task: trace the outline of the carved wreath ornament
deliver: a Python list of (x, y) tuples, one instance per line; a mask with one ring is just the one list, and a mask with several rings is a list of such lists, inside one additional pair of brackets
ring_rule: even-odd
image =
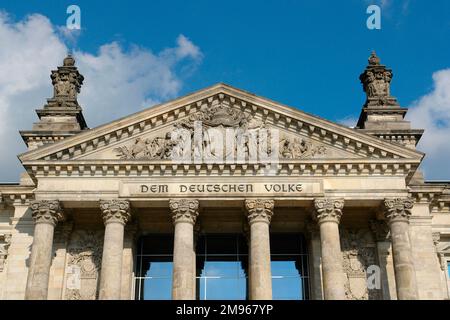
[(199, 204), (198, 200), (180, 199), (173, 199), (169, 201), (169, 205), (171, 212), (173, 223), (175, 224), (179, 222), (185, 222), (195, 224), (199, 214), (198, 212)]
[(255, 222), (263, 222), (270, 223), (273, 215), (274, 204), (274, 200), (255, 199), (245, 200), (245, 205), (247, 210), (248, 218), (249, 223), (251, 224)]

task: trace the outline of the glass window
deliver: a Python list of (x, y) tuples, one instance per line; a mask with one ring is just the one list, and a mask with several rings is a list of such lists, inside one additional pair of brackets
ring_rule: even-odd
[(138, 245), (137, 260), (136, 283), (136, 299), (141, 300), (171, 300), (172, 288), (173, 258), (173, 235), (149, 235), (141, 238)]
[(201, 300), (243, 300), (247, 299), (247, 250), (245, 238), (241, 235), (236, 235), (201, 235), (197, 242), (197, 298)]
[(308, 299), (309, 295), (308, 275), (307, 270), (308, 258), (304, 239), (301, 234), (276, 234), (271, 234), (270, 242), (271, 244), (271, 264), (273, 300), (303, 300)]
[(447, 267), (448, 277), (450, 280), (450, 261), (447, 262)]

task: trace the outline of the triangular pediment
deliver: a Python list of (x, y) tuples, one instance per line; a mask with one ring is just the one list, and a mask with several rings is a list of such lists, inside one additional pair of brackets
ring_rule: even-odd
[[(419, 164), (424, 154), (399, 145), (388, 142), (281, 104), (232, 87), (224, 84), (218, 84), (186, 96), (164, 103), (87, 131), (54, 144), (24, 153), (19, 156), (24, 165), (45, 161), (65, 161), (82, 162), (88, 165), (90, 161), (146, 161), (151, 162), (168, 161), (175, 151), (179, 154), (188, 150), (179, 143), (180, 136), (179, 132), (191, 132), (191, 156), (194, 157), (195, 149), (194, 143), (201, 144), (202, 154), (211, 153), (208, 147), (218, 147), (204, 137), (194, 140), (196, 123), (201, 123), (201, 132), (206, 133), (208, 129), (223, 131), (225, 137), (231, 137), (243, 132), (248, 135), (264, 136), (261, 132), (269, 132), (264, 141), (279, 141), (277, 153), (281, 161), (320, 161), (346, 159), (376, 159), (395, 160), (406, 159)], [(250, 150), (260, 150), (260, 145), (250, 146), (248, 142), (245, 146), (248, 158)], [(178, 140), (174, 141), (174, 135), (177, 131)], [(236, 140), (234, 146), (241, 144)]]

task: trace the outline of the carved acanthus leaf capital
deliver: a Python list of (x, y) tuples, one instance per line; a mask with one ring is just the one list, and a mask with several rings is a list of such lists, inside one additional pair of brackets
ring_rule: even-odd
[(249, 199), (245, 201), (245, 205), (247, 212), (247, 217), (250, 224), (257, 222), (264, 222), (270, 224), (273, 214), (274, 204), (274, 200), (264, 199)]
[(414, 205), (414, 200), (411, 198), (386, 198), (383, 203), (384, 215), (389, 224), (390, 223), (400, 221), (404, 221), (408, 222), (411, 215), (411, 211)]
[(169, 205), (171, 212), (172, 219), (174, 224), (181, 222), (186, 222), (195, 225), (197, 218), (199, 214), (198, 209), (199, 211), (199, 204), (198, 200), (192, 199), (172, 199), (169, 201)]
[(64, 216), (62, 208), (58, 200), (37, 200), (31, 202), (30, 207), (32, 211), (32, 216), (36, 224), (41, 223), (48, 223), (54, 226), (60, 221), (64, 221)]
[(342, 211), (344, 206), (344, 199), (338, 199), (325, 198), (321, 199), (315, 199), (314, 202), (315, 211), (313, 217), (313, 219), (317, 220), (319, 224), (323, 222), (334, 222), (339, 223), (342, 215)]
[(116, 222), (121, 223), (125, 225), (131, 218), (130, 206), (130, 202), (127, 200), (120, 200), (115, 199), (111, 200), (100, 200), (100, 208), (102, 212), (102, 216), (105, 225), (109, 223)]

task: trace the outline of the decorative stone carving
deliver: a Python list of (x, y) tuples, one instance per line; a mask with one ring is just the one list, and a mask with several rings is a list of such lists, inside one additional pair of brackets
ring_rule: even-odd
[(55, 225), (60, 221), (64, 220), (63, 212), (59, 201), (55, 200), (38, 200), (31, 202), (30, 207), (32, 211), (32, 216), (36, 224), (37, 223), (49, 223)]
[(70, 99), (76, 99), (77, 93), (80, 93), (80, 88), (83, 82), (84, 78), (78, 71), (75, 66), (75, 61), (71, 55), (68, 55), (63, 62), (63, 66), (58, 68), (58, 70), (52, 71), (51, 77), (54, 88), (54, 98), (62, 97), (66, 97)]
[(393, 198), (389, 199), (385, 199), (383, 203), (384, 209), (385, 218), (387, 219), (389, 223), (396, 221), (408, 221), (411, 214), (411, 210), (414, 204), (414, 200), (411, 198)]
[(388, 69), (383, 65), (380, 64), (380, 59), (377, 57), (375, 52), (373, 52), (369, 58), (369, 64), (364, 72), (360, 75), (360, 79), (367, 96), (366, 106), (397, 106), (398, 104), (395, 98), (390, 95), (390, 85), (393, 75), (392, 70)]
[(4, 268), (8, 254), (8, 250), (11, 243), (11, 234), (4, 234), (0, 235), (0, 271), (1, 273), (4, 269)]
[(190, 199), (170, 199), (169, 205), (171, 212), (172, 219), (174, 224), (181, 222), (186, 222), (195, 225), (197, 218), (199, 214), (198, 210), (199, 208), (199, 204), (198, 200)]
[(134, 140), (133, 144), (128, 147), (126, 146), (121, 146), (112, 150), (118, 154), (116, 155), (122, 159), (148, 160), (167, 159), (171, 159), (172, 155), (172, 151), (174, 147), (177, 143), (171, 139), (171, 133), (169, 132), (163, 137), (157, 137), (150, 139), (143, 139), (138, 137)]
[[(215, 100), (209, 105), (202, 105), (199, 112), (195, 113), (188, 118), (191, 123), (195, 121), (201, 121), (204, 125), (212, 127), (216, 127), (220, 126), (227, 127), (239, 127), (246, 126), (250, 119), (242, 112), (234, 108), (229, 105), (228, 101), (223, 101)], [(188, 126), (191, 124), (187, 124)]]
[(314, 204), (316, 212), (313, 215), (313, 219), (316, 219), (319, 223), (331, 221), (334, 222), (339, 223), (342, 215), (342, 211), (344, 206), (344, 199), (338, 199), (325, 198), (321, 199), (315, 199)]
[(388, 241), (389, 239), (389, 227), (386, 222), (387, 221), (381, 220), (370, 220), (369, 223), (370, 228), (373, 234), (376, 241)]
[(102, 211), (102, 217), (104, 221), (105, 225), (112, 222), (117, 222), (121, 223), (125, 225), (129, 221), (131, 217), (130, 210), (130, 202), (126, 200), (120, 200), (115, 199), (111, 200), (100, 200), (100, 208)]
[(367, 287), (367, 276), (366, 271), (369, 266), (376, 264), (376, 248), (370, 234), (370, 230), (352, 230), (342, 229), (340, 233), (341, 235), (341, 245), (343, 257), (343, 265), (346, 276), (345, 289), (345, 293), (348, 300), (377, 300), (380, 296), (380, 289), (372, 289), (370, 291)]
[(249, 199), (245, 201), (245, 207), (246, 207), (249, 224), (256, 222), (264, 222), (270, 224), (272, 217), (274, 213), (273, 211), (274, 207), (274, 200), (264, 199)]
[(103, 233), (98, 231), (78, 230), (73, 233), (71, 239), (68, 250), (68, 257), (65, 298), (68, 300), (96, 300), (98, 296), (98, 287), (103, 245)]
[(316, 155), (321, 155), (326, 154), (327, 150), (325, 146), (321, 145), (317, 146), (313, 145), (313, 143), (300, 138), (282, 138), (280, 142), (279, 154), (282, 159), (300, 159), (304, 158), (313, 157)]

